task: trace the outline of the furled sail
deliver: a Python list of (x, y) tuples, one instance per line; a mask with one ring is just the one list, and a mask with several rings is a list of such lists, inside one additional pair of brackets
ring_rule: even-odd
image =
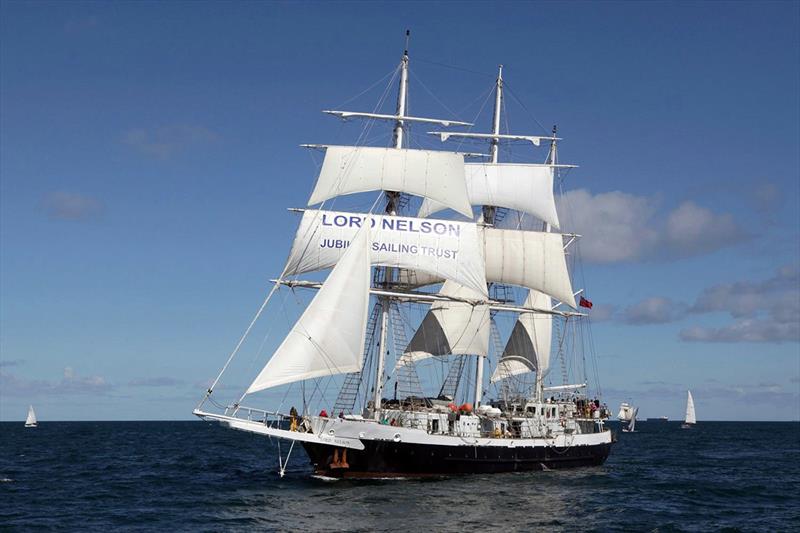
[[(410, 362), (416, 362), (433, 356), (453, 354), (458, 355), (473, 355), (486, 356), (488, 352), (490, 328), (489, 308), (486, 304), (473, 305), (467, 302), (455, 301), (436, 301), (432, 305), (403, 354), (398, 360), (397, 367)], [(473, 300), (482, 300), (482, 295), (468, 288), (451, 281), (446, 281), (440, 291), (441, 295)]]
[(484, 228), (484, 248), (486, 275), (487, 281), (523, 286), (546, 294), (575, 309), (576, 304), (567, 267), (562, 235), (558, 233), (537, 232), (490, 228)]
[(355, 235), (347, 251), (332, 271), (321, 288), (283, 342), (247, 390), (251, 393), (279, 385), (319, 377), (361, 371), (369, 298), (370, 268), (369, 255), (369, 230), (365, 228)]
[(479, 293), (483, 298), (487, 297), (485, 272), (477, 225), (471, 222), (444, 221), (385, 215), (370, 215), (342, 212), (309, 210), (304, 212), (287, 264), (285, 275), (292, 275), (333, 267), (343, 255), (359, 228), (369, 220), (371, 241), (370, 246), (371, 264), (410, 269), (427, 273), (439, 279), (450, 279)]
[[(548, 223), (555, 228), (559, 228), (559, 223), (553, 191), (554, 170), (552, 165), (496, 163), (471, 163), (465, 165), (465, 177), (469, 200), (472, 205), (491, 205), (512, 209), (530, 214)], [(446, 207), (445, 205), (427, 197), (420, 206), (419, 217), (426, 217)]]
[[(491, 383), (518, 374), (538, 371), (543, 377), (549, 368), (552, 337), (552, 315), (543, 313), (521, 313), (513, 329), (500, 360), (491, 379)], [(538, 309), (549, 309), (553, 306), (549, 296), (534, 290), (530, 290), (523, 306)]]
[(317, 182), (308, 203), (311, 206), (340, 195), (377, 190), (399, 191), (428, 198), (471, 218), (472, 210), (469, 203), (465, 181), (463, 155), (451, 152), (371, 147), (337, 146), (327, 146), (325, 157)]

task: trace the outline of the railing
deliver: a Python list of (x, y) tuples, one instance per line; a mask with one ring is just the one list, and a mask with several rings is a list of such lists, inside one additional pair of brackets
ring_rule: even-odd
[(289, 420), (290, 416), (276, 412), (272, 412), (260, 409), (237, 405), (228, 405), (225, 410), (224, 415), (242, 420), (246, 420), (250, 422), (260, 423), (268, 427), (272, 427), (280, 429), (280, 423)]

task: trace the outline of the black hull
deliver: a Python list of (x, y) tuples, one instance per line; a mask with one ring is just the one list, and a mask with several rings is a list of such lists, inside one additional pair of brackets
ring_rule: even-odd
[(546, 447), (449, 446), (422, 444), (399, 443), (388, 441), (362, 441), (366, 445), (364, 450), (349, 449), (343, 454), (344, 449), (328, 445), (304, 442), (303, 445), (307, 452), (317, 475), (346, 478), (393, 477), (417, 477), (496, 473), (582, 467), (603, 465), (611, 450), (611, 443), (586, 446), (573, 446), (568, 448)]

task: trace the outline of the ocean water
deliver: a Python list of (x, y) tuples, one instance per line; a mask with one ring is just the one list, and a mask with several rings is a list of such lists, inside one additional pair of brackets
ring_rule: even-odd
[(572, 470), (457, 477), (431, 480), (324, 481), (313, 478), (303, 448), (295, 447), (285, 479), (278, 478), (275, 441), (197, 421), (193, 422), (44, 422), (36, 429), (24, 429), (22, 423), (0, 423), (0, 531), (118, 530), (147, 531), (422, 531), (800, 531), (800, 423), (748, 423), (702, 422), (693, 430), (681, 430), (678, 423), (641, 422), (633, 434), (622, 433), (605, 466)]

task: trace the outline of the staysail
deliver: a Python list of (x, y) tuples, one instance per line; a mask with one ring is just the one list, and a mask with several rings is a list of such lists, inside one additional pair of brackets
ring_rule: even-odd
[(447, 279), (452, 280), (480, 294), (483, 298), (487, 297), (485, 270), (477, 225), (471, 222), (444, 221), (385, 215), (368, 215), (344, 212), (308, 210), (303, 214), (287, 263), (285, 275), (294, 275), (333, 267), (343, 255), (358, 230), (368, 222), (370, 227), (370, 260), (373, 265), (395, 267), (425, 272), (440, 280)]
[[(521, 313), (508, 340), (502, 356), (491, 378), (492, 383), (505, 378), (525, 373), (537, 371), (543, 377), (547, 372), (549, 368), (552, 337), (552, 315), (543, 313)], [(549, 297), (541, 292), (530, 290), (523, 306), (530, 308), (549, 310), (553, 306)]]
[(465, 183), (463, 155), (452, 152), (356, 146), (327, 146), (325, 157), (317, 182), (308, 203), (311, 206), (340, 195), (379, 190), (404, 192), (427, 198), (452, 209), (470, 218), (472, 214)]
[[(433, 356), (448, 355), (476, 355), (485, 357), (488, 353), (490, 328), (489, 308), (486, 304), (473, 305), (462, 301), (436, 301), (432, 305), (407, 347), (404, 354), (398, 359), (397, 366), (416, 362)], [(482, 295), (468, 288), (451, 281), (445, 281), (439, 293), (443, 295), (468, 300), (483, 300)]]
[(687, 390), (687, 401), (685, 419), (685, 424), (696, 424), (696, 419), (695, 408), (693, 398), (691, 392)]
[[(555, 228), (559, 228), (559, 223), (553, 191), (554, 169), (552, 165), (538, 164), (483, 163), (465, 163), (465, 177), (469, 200), (472, 205), (487, 205), (503, 207), (530, 214), (546, 222)], [(448, 206), (426, 197), (420, 208), (419, 217), (426, 217)]]
[(331, 272), (321, 288), (283, 342), (247, 390), (248, 394), (279, 385), (318, 377), (360, 371), (362, 365), (369, 300), (370, 266), (369, 257), (369, 230), (365, 228), (355, 234), (346, 252)]

